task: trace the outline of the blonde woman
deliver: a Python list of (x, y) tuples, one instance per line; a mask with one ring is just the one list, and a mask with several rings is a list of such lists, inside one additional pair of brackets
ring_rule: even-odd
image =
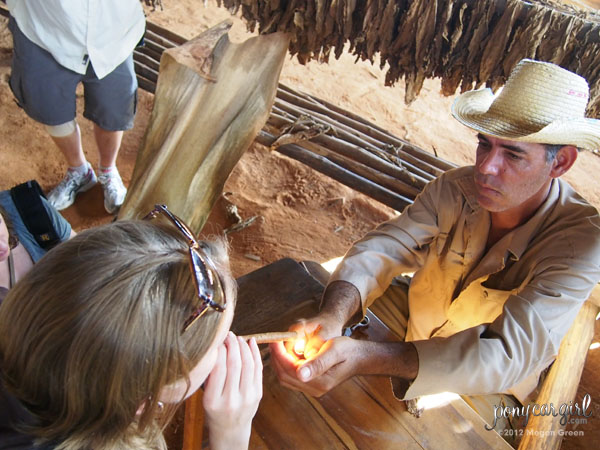
[(186, 226), (161, 204), (151, 213), (152, 221), (122, 221), (85, 231), (49, 252), (10, 292), (0, 307), (0, 368), (5, 391), (0, 402), (0, 448), (79, 449), (165, 449), (162, 430), (180, 404), (204, 383), (204, 404), (211, 448), (244, 448), (248, 445), (252, 418), (262, 395), (262, 364), (256, 341), (247, 343), (229, 332), (235, 305), (236, 285), (229, 271), (226, 250), (222, 242), (197, 242)]

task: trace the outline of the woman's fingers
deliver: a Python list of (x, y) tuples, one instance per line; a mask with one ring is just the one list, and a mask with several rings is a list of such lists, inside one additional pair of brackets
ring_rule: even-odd
[(230, 392), (238, 392), (240, 389), (240, 383), (242, 364), (240, 345), (237, 337), (230, 331), (225, 341), (225, 344), (227, 348), (227, 377), (225, 387), (225, 391)]
[(254, 373), (255, 383), (257, 383), (260, 388), (261, 398), (262, 396), (262, 388), (263, 368), (262, 357), (260, 351), (256, 342), (256, 340), (252, 339), (249, 344), (253, 359), (254, 363)]
[(221, 345), (218, 350), (217, 358), (214, 366), (206, 381), (204, 391), (204, 404), (206, 408), (208, 404), (212, 404), (223, 395), (223, 392), (227, 375), (227, 369), (226, 365), (227, 357), (227, 350), (225, 346)]
[(253, 388), (255, 378), (254, 365), (254, 359), (250, 348), (247, 342), (245, 342), (242, 338), (238, 337), (238, 343), (240, 352), (241, 366), (243, 368), (241, 371), (239, 388), (242, 393), (247, 391)]

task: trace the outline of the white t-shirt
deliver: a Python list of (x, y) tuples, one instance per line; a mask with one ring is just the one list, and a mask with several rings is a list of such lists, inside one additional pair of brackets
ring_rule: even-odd
[(60, 65), (84, 75), (90, 62), (98, 78), (102, 78), (110, 73), (129, 56), (144, 34), (145, 26), (145, 17), (139, 0), (7, 0), (7, 5), (19, 28), (27, 38), (50, 53)]

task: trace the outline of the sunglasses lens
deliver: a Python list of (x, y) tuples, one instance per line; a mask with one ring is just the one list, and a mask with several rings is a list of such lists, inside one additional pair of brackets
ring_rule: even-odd
[(153, 210), (143, 218), (146, 220), (154, 219), (160, 212), (188, 239), (190, 262), (190, 267), (194, 278), (197, 300), (197, 306), (192, 314), (184, 323), (183, 331), (185, 331), (199, 318), (204, 314), (209, 307), (219, 312), (224, 312), (226, 305), (225, 296), (220, 278), (214, 265), (201, 249), (192, 232), (186, 224), (168, 210), (166, 205), (157, 204)]
[(223, 311), (225, 308), (225, 298), (221, 282), (216, 269), (207, 257), (203, 255), (200, 249), (190, 248), (190, 254), (192, 270), (195, 276), (198, 299), (202, 300), (218, 311)]

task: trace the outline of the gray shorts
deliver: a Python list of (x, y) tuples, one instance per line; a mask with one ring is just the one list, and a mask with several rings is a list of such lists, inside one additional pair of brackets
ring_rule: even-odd
[(74, 72), (58, 64), (51, 54), (28, 39), (19, 29), (14, 18), (10, 17), (9, 27), (13, 35), (14, 46), (10, 82), (11, 89), (18, 103), (31, 118), (46, 125), (59, 125), (73, 120), (76, 116), (76, 88), (79, 82), (83, 82), (85, 106), (83, 115), (107, 131), (120, 131), (132, 128), (137, 102), (137, 81), (134, 70), (132, 55), (104, 78), (98, 79), (90, 63), (85, 75)]

